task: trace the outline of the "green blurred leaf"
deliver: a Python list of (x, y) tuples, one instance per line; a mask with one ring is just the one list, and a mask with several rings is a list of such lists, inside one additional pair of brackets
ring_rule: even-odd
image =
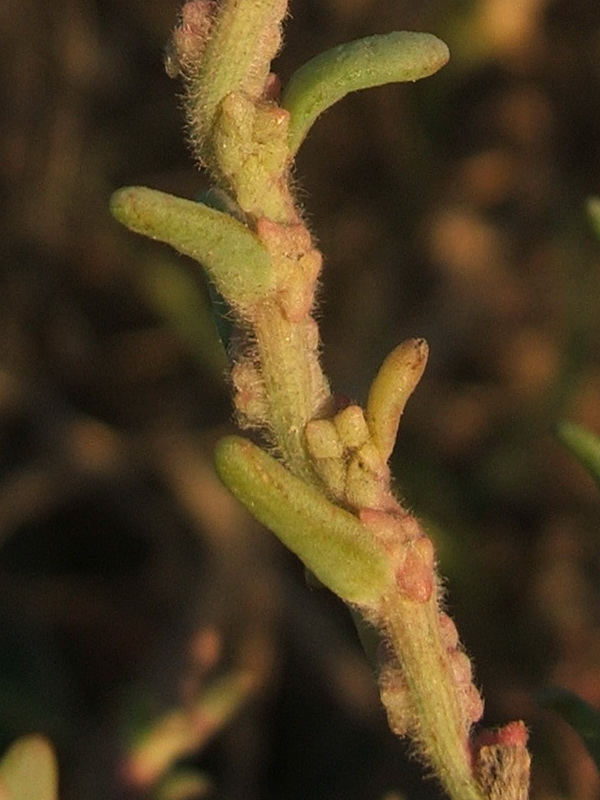
[(580, 736), (599, 770), (600, 770), (600, 712), (591, 706), (575, 694), (565, 689), (558, 687), (548, 687), (539, 692), (537, 698), (539, 704), (543, 707), (551, 709), (558, 713)]
[(592, 224), (592, 227), (597, 237), (600, 239), (600, 197), (589, 197), (587, 203), (587, 209), (588, 215)]
[[(220, 336), (218, 310), (213, 311), (211, 304), (198, 283), (178, 262), (165, 259), (148, 262), (139, 276), (142, 289), (151, 304), (176, 334), (202, 368), (209, 370), (215, 379), (221, 380), (228, 363)], [(208, 280), (209, 291), (216, 291)]]
[(58, 781), (56, 760), (51, 745), (43, 736), (33, 735), (18, 739), (6, 752), (0, 763), (0, 798), (10, 800), (55, 800), (57, 796), (57, 787)]
[(195, 800), (207, 796), (213, 791), (213, 785), (206, 775), (193, 768), (178, 767), (166, 776), (152, 792), (151, 797), (155, 800), (190, 800), (191, 797)]
[(215, 461), (218, 474), (234, 495), (247, 507), (254, 517), (269, 528), (305, 565), (324, 585), (347, 602), (365, 607), (376, 606), (380, 599), (395, 583), (394, 569), (385, 549), (354, 515), (333, 503), (316, 487), (306, 483), (291, 473), (279, 462), (248, 440), (235, 436), (228, 436), (220, 440), (215, 451)]
[(577, 459), (589, 473), (600, 490), (600, 437), (578, 424), (566, 420), (558, 423), (556, 433), (559, 440)]
[(211, 681), (194, 703), (173, 709), (156, 719), (144, 730), (137, 731), (137, 740), (132, 746), (127, 765), (127, 773), (135, 777), (135, 784), (143, 786), (154, 786), (167, 775), (171, 775), (171, 769), (176, 762), (202, 749), (210, 738), (222, 729), (248, 699), (254, 687), (253, 677), (245, 671), (233, 671)]

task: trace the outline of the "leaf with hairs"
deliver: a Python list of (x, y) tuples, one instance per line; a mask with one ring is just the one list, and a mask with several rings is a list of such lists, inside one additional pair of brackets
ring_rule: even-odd
[(291, 114), (289, 134), (290, 150), (294, 155), (318, 116), (350, 92), (396, 82), (415, 81), (433, 74), (446, 64), (449, 58), (448, 48), (439, 38), (427, 33), (403, 31), (371, 36), (335, 47), (311, 59), (294, 73), (284, 93), (282, 104)]
[(302, 560), (306, 567), (325, 585), (344, 600), (362, 607), (376, 609), (380, 600), (394, 585), (393, 569), (383, 547), (354, 515), (330, 502), (319, 489), (306, 483), (289, 472), (284, 466), (251, 442), (241, 437), (229, 436), (218, 442), (215, 458), (218, 473), (233, 494), (249, 509), (253, 516), (273, 531), (284, 544)]
[(245, 308), (264, 298), (276, 289), (276, 277), (268, 252), (260, 240), (249, 228), (229, 214), (196, 202), (144, 187), (126, 187), (112, 194), (110, 209), (117, 220), (133, 231), (170, 245), (181, 253), (200, 262), (219, 291), (231, 305), (243, 313)]

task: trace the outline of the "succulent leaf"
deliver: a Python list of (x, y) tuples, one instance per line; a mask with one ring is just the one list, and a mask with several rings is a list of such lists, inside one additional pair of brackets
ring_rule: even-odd
[(250, 229), (230, 215), (205, 205), (144, 187), (126, 187), (112, 194), (110, 209), (115, 218), (132, 231), (169, 244), (181, 253), (191, 257), (201, 263), (218, 290), (231, 306), (243, 312), (244, 308), (264, 298), (276, 289), (276, 277), (266, 248)]
[(375, 35), (335, 47), (313, 58), (295, 72), (284, 93), (282, 104), (291, 114), (289, 134), (290, 149), (292, 153), (296, 152), (318, 116), (350, 92), (394, 82), (415, 81), (433, 74), (449, 60), (448, 47), (434, 35), (418, 32), (393, 32), (388, 34)]
[(215, 454), (217, 470), (222, 479), (236, 497), (250, 510), (254, 517), (271, 529), (290, 550), (295, 553), (318, 579), (340, 597), (350, 603), (372, 609), (377, 607), (381, 597), (394, 586), (393, 567), (384, 550), (354, 515), (330, 502), (319, 490), (293, 475), (276, 460), (246, 439), (230, 435), (220, 441)]

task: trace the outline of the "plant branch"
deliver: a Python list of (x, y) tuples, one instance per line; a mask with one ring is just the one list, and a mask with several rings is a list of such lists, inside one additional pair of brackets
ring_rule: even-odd
[(317, 577), (379, 631), (384, 644), (379, 669), (381, 696), (394, 732), (411, 738), (424, 762), (438, 777), (453, 800), (526, 800), (529, 764), (525, 727), (519, 722), (475, 739), (471, 730), (484, 708), (454, 625), (443, 609), (433, 544), (416, 519), (404, 509), (392, 491), (388, 463), (403, 410), (424, 369), (428, 345), (420, 338), (399, 345), (385, 360), (370, 389), (365, 410), (356, 404), (343, 407), (333, 399), (319, 360), (319, 331), (312, 311), (322, 260), (296, 204), (289, 183), (295, 152), (320, 114), (348, 92), (392, 81), (412, 81), (432, 74), (448, 60), (448, 48), (433, 35), (418, 33), (391, 33), (336, 47), (299, 68), (279, 103), (270, 63), (278, 49), (287, 2), (279, 0), (187, 0), (172, 40), (169, 74), (182, 73), (186, 90), (186, 116), (197, 161), (207, 166), (225, 202), (224, 211), (137, 187), (119, 191), (111, 202), (114, 215), (133, 230), (158, 239), (199, 260), (229, 306), (240, 330), (231, 353), (234, 400), (240, 427), (260, 429), (272, 454), (240, 437), (228, 437), (217, 446), (216, 465), (221, 478), (258, 519), (273, 530)]

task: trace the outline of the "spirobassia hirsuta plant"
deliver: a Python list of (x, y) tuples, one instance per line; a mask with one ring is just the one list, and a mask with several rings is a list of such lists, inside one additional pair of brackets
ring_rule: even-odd
[(236, 497), (295, 553), (315, 576), (350, 606), (356, 617), (379, 631), (383, 644), (378, 668), (381, 697), (394, 733), (411, 739), (429, 771), (437, 776), (452, 800), (525, 800), (528, 793), (529, 760), (526, 727), (518, 721), (499, 730), (472, 734), (484, 708), (454, 623), (444, 611), (433, 543), (418, 521), (393, 494), (388, 463), (404, 408), (425, 367), (428, 345), (420, 338), (401, 343), (384, 361), (371, 386), (365, 407), (341, 404), (332, 393), (319, 359), (319, 330), (312, 312), (322, 259), (295, 200), (289, 176), (298, 149), (318, 116), (349, 92), (396, 81), (414, 81), (433, 74), (448, 61), (448, 49), (439, 39), (426, 33), (400, 32), (374, 36), (333, 48), (301, 66), (282, 91), (270, 65), (280, 46), (282, 21), (288, 8), (286, 0), (189, 0), (184, 4), (169, 50), (168, 73), (182, 77), (189, 142), (200, 167), (208, 171), (221, 203), (206, 205), (137, 186), (119, 190), (111, 200), (112, 214), (133, 231), (167, 243), (200, 263), (217, 292), (225, 299), (240, 332), (231, 355), (231, 382), (239, 427), (260, 430), (264, 447), (239, 436), (228, 436), (218, 444), (215, 455), (217, 472)]

